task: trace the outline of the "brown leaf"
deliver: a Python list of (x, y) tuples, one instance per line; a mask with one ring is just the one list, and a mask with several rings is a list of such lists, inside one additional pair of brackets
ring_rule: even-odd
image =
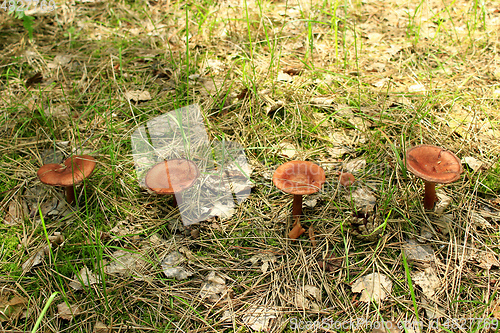
[(0, 296), (0, 322), (11, 320), (16, 318), (25, 309), (28, 302), (25, 298), (19, 296), (15, 296), (9, 300), (7, 296)]
[(39, 72), (36, 73), (36, 74), (26, 80), (26, 88), (28, 88), (36, 84), (36, 83), (40, 83), (43, 82), (43, 75)]
[(287, 74), (291, 76), (295, 75), (299, 75), (302, 74), (303, 70), (304, 69), (299, 68), (295, 68), (289, 67), (283, 69), (283, 73)]
[(28, 217), (28, 208), (26, 203), (23, 199), (19, 198), (13, 198), (9, 203), (8, 209), (4, 221), (7, 225), (13, 225), (22, 224), (24, 217)]
[(295, 223), (293, 228), (292, 229), (289, 233), (289, 235), (288, 235), (290, 239), (296, 239), (302, 235), (305, 231), (305, 229), (301, 226), (300, 221), (296, 220), (296, 223)]
[(59, 317), (62, 319), (66, 320), (70, 320), (82, 313), (81, 312), (80, 307), (77, 305), (73, 305), (69, 306), (64, 302), (57, 305), (58, 313)]

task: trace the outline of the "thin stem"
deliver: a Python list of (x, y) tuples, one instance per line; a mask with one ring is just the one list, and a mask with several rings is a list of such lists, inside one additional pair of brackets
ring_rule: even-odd
[(292, 216), (294, 217), (303, 215), (302, 214), (302, 195), (294, 195), (293, 204)]
[(437, 199), (435, 188), (435, 183), (433, 183), (425, 181), (424, 205), (425, 210), (432, 210)]
[(74, 186), (72, 185), (70, 186), (66, 186), (65, 189), (67, 203), (71, 205), (75, 203), (75, 201)]

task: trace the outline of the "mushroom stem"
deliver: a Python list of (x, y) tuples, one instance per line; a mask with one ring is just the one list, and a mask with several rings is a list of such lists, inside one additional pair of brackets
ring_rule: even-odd
[(173, 197), (173, 207), (179, 207), (182, 203), (182, 198), (180, 194), (178, 195), (179, 194), (174, 194)]
[(435, 187), (435, 183), (424, 181), (425, 186), (424, 199), (424, 208), (427, 210), (432, 210), (437, 199)]
[(294, 195), (293, 204), (292, 215), (294, 218), (302, 215), (302, 195)]
[(69, 205), (75, 204), (73, 203), (77, 200), (75, 200), (74, 186), (73, 185), (69, 186), (66, 186), (65, 188), (66, 200)]

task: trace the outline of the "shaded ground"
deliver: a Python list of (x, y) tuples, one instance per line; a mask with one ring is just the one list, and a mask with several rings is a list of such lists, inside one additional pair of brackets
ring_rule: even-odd
[[(0, 329), (13, 332), (31, 331), (40, 316), (43, 332), (84, 332), (163, 331), (194, 332), (266, 330), (276, 332), (305, 328), (309, 331), (352, 331), (331, 324), (357, 319), (357, 331), (372, 331), (366, 321), (422, 322), (422, 332), (435, 332), (438, 324), (453, 332), (488, 332), (500, 312), (496, 293), (500, 276), (498, 256), (500, 212), (499, 117), (500, 79), (499, 34), (500, 12), (497, 2), (425, 1), (413, 5), (398, 1), (338, 2), (152, 2), (58, 2), (56, 11), (32, 14), (32, 41), (22, 21), (0, 10), (0, 190), (2, 226)], [(244, 146), (252, 168), (253, 193), (230, 218), (213, 218), (190, 230), (184, 230), (170, 199), (153, 195), (138, 187), (129, 137), (137, 126), (158, 115), (194, 103), (201, 104), (209, 139), (229, 139)], [(458, 182), (441, 187), (440, 210), (424, 213), (421, 201), (423, 183), (405, 171), (403, 161), (405, 148), (422, 143), (439, 145), (456, 153), (464, 162), (464, 174)], [(307, 233), (296, 241), (288, 239), (291, 198), (274, 187), (271, 180), (275, 167), (292, 158), (318, 162), (326, 171), (327, 183), (319, 194), (308, 197), (303, 226), (314, 231), (314, 242)], [(74, 209), (65, 206), (60, 191), (40, 185), (35, 172), (44, 163), (82, 152), (93, 155), (99, 163)], [(191, 276), (181, 281), (166, 277), (160, 263), (170, 252), (177, 250)], [(375, 287), (386, 294), (373, 302), (356, 287), (358, 279), (376, 272)], [(352, 217), (368, 205), (380, 233), (362, 236), (364, 220)], [(353, 172), (358, 182), (349, 190), (336, 182), (340, 170)], [(358, 201), (361, 194), (375, 196), (375, 206)], [(149, 92), (150, 97), (131, 98), (130, 91)], [(53, 303), (42, 313), (49, 297), (57, 292)], [(304, 327), (306, 321), (327, 324)]]

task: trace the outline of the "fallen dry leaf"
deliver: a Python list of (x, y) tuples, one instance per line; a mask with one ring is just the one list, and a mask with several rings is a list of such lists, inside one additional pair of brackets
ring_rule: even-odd
[(500, 267), (500, 262), (497, 257), (499, 256), (489, 251), (487, 252), (480, 251), (475, 254), (475, 259), (478, 263), (478, 266), (486, 270), (490, 270), (493, 266)]
[(280, 71), (277, 76), (277, 81), (287, 82), (289, 83), (293, 82), (293, 77), (289, 74), (285, 73), (282, 71)]
[(179, 265), (186, 261), (186, 258), (177, 251), (173, 251), (164, 258), (161, 263), (162, 269), (167, 278), (174, 278), (178, 280), (183, 280), (189, 278), (194, 273)]
[(266, 332), (270, 331), (272, 323), (273, 323), (275, 318), (277, 318), (277, 313), (274, 309), (268, 308), (261, 306), (256, 306), (254, 305), (247, 309), (241, 319), (246, 326), (257, 332), (261, 332), (262, 331)]
[(3, 220), (6, 225), (17, 225), (23, 223), (24, 219), (29, 216), (28, 207), (26, 201), (21, 198), (15, 197), (10, 200), (8, 207), (7, 212)]
[(433, 249), (428, 245), (424, 245), (420, 244), (414, 239), (410, 239), (402, 246), (409, 261), (414, 261), (433, 262), (435, 259), (435, 255)]
[(392, 289), (392, 282), (386, 275), (378, 273), (372, 273), (358, 278), (351, 286), (353, 292), (357, 293), (361, 293), (360, 301), (368, 303), (368, 302), (373, 301), (378, 303), (387, 297), (387, 295), (391, 293)]
[(356, 173), (364, 171), (364, 170), (366, 167), (367, 163), (365, 159), (359, 158), (360, 159), (355, 159), (348, 162), (344, 164), (344, 168), (347, 172), (352, 173)]
[(315, 286), (310, 285), (306, 285), (301, 287), (297, 290), (294, 298), (296, 306), (299, 308), (304, 309), (320, 310), (321, 298), (321, 290)]
[(463, 158), (463, 162), (464, 162), (475, 172), (476, 172), (482, 169), (486, 169), (486, 167), (484, 163), (473, 157), (469, 156)]
[(103, 322), (98, 321), (94, 326), (93, 331), (93, 333), (110, 333), (113, 331), (112, 328), (111, 328), (103, 323)]
[(430, 298), (434, 296), (436, 291), (441, 287), (441, 282), (433, 266), (429, 266), (422, 271), (416, 272), (412, 274), (412, 281), (422, 289), (423, 294)]
[(151, 100), (151, 96), (149, 92), (147, 91), (142, 91), (136, 90), (134, 91), (128, 91), (125, 93), (125, 97), (128, 101), (129, 100), (136, 102), (142, 102)]
[(104, 271), (108, 274), (112, 274), (129, 275), (133, 274), (137, 269), (143, 262), (140, 254), (138, 253), (129, 252), (122, 250), (117, 250), (111, 255), (112, 261), (104, 267)]
[(303, 206), (310, 208), (314, 208), (317, 204), (318, 200), (314, 198), (310, 199), (308, 199), (303, 201)]
[(228, 289), (226, 285), (225, 279), (220, 275), (214, 271), (211, 271), (206, 278), (200, 290), (200, 295), (202, 299), (207, 299), (211, 302), (215, 303), (228, 295)]
[(40, 249), (39, 249), (33, 254), (24, 262), (22, 266), (23, 272), (28, 272), (34, 267), (40, 264), (43, 260), (45, 256), (49, 251), (49, 246), (47, 245)]
[(295, 147), (293, 144), (286, 142), (282, 142), (277, 146), (277, 150), (280, 155), (291, 159), (295, 156), (297, 152)]
[(69, 64), (72, 58), (70, 55), (57, 55), (51, 62), (47, 64), (47, 67), (51, 69), (54, 69), (59, 67), (59, 66), (63, 67)]
[(373, 213), (376, 202), (376, 198), (373, 194), (373, 192), (366, 187), (360, 187), (351, 193), (345, 196), (346, 200), (350, 202), (354, 202), (356, 209), (358, 213), (362, 213), (366, 215), (370, 215)]
[(487, 229), (492, 228), (492, 225), (479, 213), (475, 211), (474, 210), (471, 214), (471, 221), (470, 221), (473, 226), (478, 227), (482, 229)]
[(60, 318), (66, 320), (70, 320), (82, 313), (81, 312), (80, 308), (78, 305), (74, 305), (68, 306), (68, 304), (64, 302), (57, 305), (58, 313), (58, 314)]
[(434, 212), (438, 215), (442, 215), (447, 208), (452, 202), (452, 198), (448, 196), (441, 190), (437, 190), (436, 193), (438, 200), (435, 206)]
[(210, 215), (219, 217), (223, 220), (230, 218), (236, 211), (232, 202), (227, 205), (224, 205), (224, 204), (220, 202), (216, 202), (212, 207), (210, 213)]
[(500, 319), (500, 300), (497, 300), (496, 304), (493, 308), (492, 312), (492, 316), (497, 319)]
[(84, 266), (79, 273), (74, 276), (73, 280), (69, 284), (72, 288), (76, 290), (80, 290), (83, 289), (83, 286), (88, 286), (102, 282), (99, 276), (97, 276), (85, 266)]
[(12, 320), (16, 318), (26, 309), (26, 305), (28, 304), (28, 300), (23, 297), (15, 296), (9, 300), (9, 296), (5, 296), (1, 295), (0, 298), (0, 322)]
[(266, 253), (260, 253), (253, 256), (249, 259), (252, 264), (254, 265), (258, 263), (258, 262), (262, 262), (262, 264), (260, 268), (262, 272), (262, 273), (266, 273), (270, 265), (276, 263), (277, 259), (275, 255), (274, 254), (265, 252)]
[(302, 227), (299, 219), (296, 219), (292, 229), (290, 231), (288, 235), (289, 238), (292, 239), (296, 239), (305, 233), (305, 229)]

